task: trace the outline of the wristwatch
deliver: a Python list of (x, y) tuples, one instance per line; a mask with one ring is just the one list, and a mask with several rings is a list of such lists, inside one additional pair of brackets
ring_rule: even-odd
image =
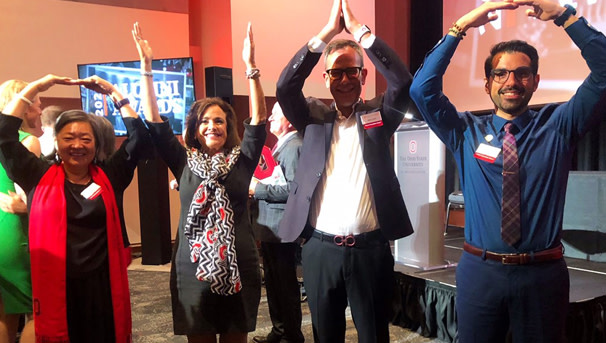
[(365, 25), (363, 25), (357, 30), (353, 33), (354, 39), (359, 43), (361, 43), (361, 40), (364, 35), (364, 34), (369, 33), (372, 31)]
[(120, 110), (123, 106), (130, 104), (130, 102), (128, 98), (125, 98), (116, 102), (114, 102), (114, 107), (116, 110)]
[(563, 5), (566, 9), (559, 17), (554, 20), (554, 24), (557, 26), (561, 26), (568, 20), (571, 15), (575, 15), (576, 13), (576, 9), (572, 6), (569, 4)]

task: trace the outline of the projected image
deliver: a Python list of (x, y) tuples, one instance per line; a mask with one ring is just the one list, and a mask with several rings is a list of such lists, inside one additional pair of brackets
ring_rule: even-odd
[[(192, 58), (174, 58), (154, 60), (152, 64), (154, 90), (157, 96), (160, 115), (167, 117), (175, 134), (182, 134), (185, 118), (187, 111), (195, 100)], [(143, 106), (141, 106), (140, 81), (140, 61), (125, 61), (120, 62), (78, 65), (78, 78), (84, 78), (96, 75), (109, 81), (123, 94), (129, 98), (131, 106), (143, 119)], [(126, 130), (120, 114), (114, 107), (110, 99), (100, 94), (81, 87), (81, 97), (83, 110), (109, 119), (114, 126), (115, 133), (118, 137), (126, 135)]]
[[(541, 77), (539, 87), (530, 104), (539, 104), (568, 101), (578, 87), (590, 72), (582, 58), (579, 50), (562, 28), (555, 25), (550, 21), (546, 22), (527, 17), (524, 7), (511, 11), (498, 11), (499, 18), (485, 26), (468, 30), (467, 35), (459, 45), (444, 78), (445, 92), (459, 110), (483, 110), (492, 108), (492, 104), (483, 91), (484, 83), (484, 61), (493, 45), (499, 42), (514, 39), (524, 40), (535, 47), (539, 54), (539, 73)], [(560, 5), (570, 4), (577, 9), (577, 16), (584, 16), (591, 25), (606, 33), (606, 0), (581, 0), (579, 1), (560, 1)], [(479, 0), (469, 0), (465, 1), (443, 1), (443, 25), (445, 31), (461, 16), (485, 1)]]

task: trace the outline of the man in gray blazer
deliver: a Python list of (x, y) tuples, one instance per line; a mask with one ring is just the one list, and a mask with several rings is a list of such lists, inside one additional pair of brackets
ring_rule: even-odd
[[(292, 184), (284, 216), (279, 228), (279, 233), (283, 241), (294, 241), (300, 235), (307, 239), (302, 252), (304, 278), (313, 325), (315, 342), (345, 342), (345, 310), (349, 303), (360, 342), (389, 342), (389, 326), (391, 303), (394, 284), (394, 262), (388, 240), (407, 236), (413, 232), (394, 169), (390, 151), (390, 139), (402, 120), (410, 101), (408, 92), (412, 77), (395, 52), (355, 19), (346, 0), (335, 0), (328, 22), (322, 30), (299, 50), (283, 71), (277, 85), (277, 96), (285, 115), (296, 129), (305, 134), (298, 171)], [(334, 101), (330, 108), (320, 101), (307, 102), (302, 92), (305, 80), (310, 74), (322, 55), (322, 50), (324, 55), (324, 77)], [(363, 53), (358, 43), (362, 45), (371, 61), (388, 82), (386, 93), (368, 101), (364, 101), (359, 97), (368, 71), (364, 67)], [(345, 29), (353, 35), (356, 41), (339, 39), (332, 41), (333, 37)]]
[(264, 184), (252, 178), (249, 193), (258, 203), (258, 216), (253, 222), (254, 233), (257, 239), (261, 241), (261, 251), (263, 259), (264, 276), (270, 316), (273, 327), (268, 336), (253, 336), (253, 341), (257, 343), (276, 343), (280, 342), (297, 343), (304, 342), (304, 337), (301, 331), (301, 312), (300, 291), (296, 272), (297, 266), (297, 255), (300, 245), (292, 242), (281, 243), (280, 239), (277, 235), (278, 227), (283, 215), (286, 201), (290, 190), (290, 186), (295, 174), (302, 144), (302, 138), (284, 116), (278, 102), (276, 102), (268, 119), (270, 126), (270, 132), (279, 139), (272, 150), (272, 154), (280, 169), (280, 174), (283, 178), (275, 184)]

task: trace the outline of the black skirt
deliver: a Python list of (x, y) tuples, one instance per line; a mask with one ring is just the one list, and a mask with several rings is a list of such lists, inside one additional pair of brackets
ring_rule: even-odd
[(108, 263), (106, 258), (101, 266), (92, 271), (74, 276), (68, 276), (66, 282), (66, 292), (67, 314), (68, 332), (71, 343), (115, 343), (115, 335), (113, 311)]

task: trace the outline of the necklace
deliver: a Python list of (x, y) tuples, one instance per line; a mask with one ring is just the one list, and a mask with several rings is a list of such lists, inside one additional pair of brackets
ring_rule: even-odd
[(90, 181), (91, 177), (88, 173), (79, 179), (75, 179), (66, 175), (66, 179), (73, 184), (76, 184), (85, 185)]

